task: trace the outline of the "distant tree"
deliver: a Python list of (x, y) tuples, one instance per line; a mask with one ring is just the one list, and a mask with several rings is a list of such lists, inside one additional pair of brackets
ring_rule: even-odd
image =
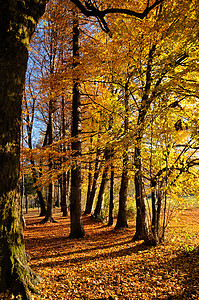
[[(10, 0), (4, 1), (0, 0), (0, 5), (0, 109), (0, 197), (0, 291), (4, 291), (8, 289), (16, 293), (21, 293), (24, 299), (30, 299), (29, 291), (34, 290), (33, 283), (35, 282), (36, 276), (27, 265), (22, 228), (19, 182), (20, 172), (20, 141), (21, 111), (23, 88), (25, 80), (25, 74), (27, 66), (29, 43), (40, 17), (44, 14), (46, 4), (48, 0), (24, 0)], [(84, 6), (79, 0), (73, 1), (86, 16), (94, 16), (99, 20), (100, 24), (105, 31), (109, 32), (106, 22), (104, 18), (107, 14), (113, 14), (117, 13), (125, 14), (142, 19), (155, 7), (163, 1), (157, 0), (150, 5), (148, 0), (144, 12), (136, 12), (132, 9), (123, 9), (111, 7), (104, 10), (99, 10), (95, 2), (89, 1), (85, 1)], [(82, 227), (81, 220), (80, 196), (81, 176), (78, 163), (77, 168), (73, 168), (73, 176), (71, 173), (71, 186), (74, 200), (76, 196), (77, 202), (72, 202), (72, 208), (75, 212), (71, 221), (74, 222), (76, 217), (79, 221), (75, 223), (79, 228), (72, 226), (74, 230), (70, 236), (83, 236), (84, 232)], [(79, 121), (77, 120), (76, 124), (73, 128), (73, 137), (78, 138), (78, 141), (73, 143), (72, 150), (76, 151), (76, 158), (78, 158), (80, 148), (78, 127)], [(78, 81), (74, 81), (73, 94), (79, 109), (80, 109), (79, 102)], [(72, 116), (79, 118), (78, 114)], [(73, 111), (77, 111), (77, 106)]]

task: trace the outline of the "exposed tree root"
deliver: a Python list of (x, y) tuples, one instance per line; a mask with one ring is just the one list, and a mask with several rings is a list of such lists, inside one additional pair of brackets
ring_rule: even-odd
[(9, 288), (10, 294), (14, 295), (15, 299), (30, 300), (32, 299), (31, 293), (38, 294), (40, 292), (36, 289), (35, 285), (39, 283), (42, 279), (42, 277), (35, 273), (28, 265), (23, 263), (20, 259), (15, 257), (14, 262), (14, 268), (13, 272), (10, 277), (11, 281)]

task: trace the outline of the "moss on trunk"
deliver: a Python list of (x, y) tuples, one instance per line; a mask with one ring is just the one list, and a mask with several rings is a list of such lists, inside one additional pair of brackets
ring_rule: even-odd
[(20, 197), (20, 193), (13, 191), (9, 191), (11, 192), (1, 195), (0, 199), (1, 203), (1, 208), (3, 203), (5, 209), (1, 210), (0, 217), (1, 221), (0, 226), (0, 291), (5, 291), (9, 289), (12, 292), (16, 295), (21, 293), (24, 299), (29, 299), (30, 295), (29, 290), (34, 290), (34, 284), (38, 281), (39, 277), (31, 270), (27, 264), (24, 242), (22, 224), (21, 216)]
[(0, 195), (0, 293), (9, 290), (15, 294), (21, 293), (24, 299), (30, 299), (30, 291), (34, 289), (34, 284), (37, 280), (37, 276), (32, 272), (27, 263), (24, 243), (21, 213), (21, 204), (19, 190), (20, 164), (20, 138), (21, 116), (21, 108), (24, 80), (25, 82), (25, 74), (27, 66), (29, 41), (33, 33), (39, 18), (44, 12), (46, 1), (32, 1), (31, 7), (29, 7), (29, 1), (22, 1), (8, 0), (6, 1), (0, 1), (0, 100)]

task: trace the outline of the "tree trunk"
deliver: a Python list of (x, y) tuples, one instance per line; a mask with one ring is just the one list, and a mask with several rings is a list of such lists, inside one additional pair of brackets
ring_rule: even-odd
[(111, 173), (110, 188), (110, 195), (109, 210), (109, 215), (108, 226), (114, 225), (113, 224), (113, 215), (114, 201), (113, 203), (114, 197), (114, 167), (111, 163)]
[(40, 191), (37, 184), (37, 180), (36, 171), (34, 167), (34, 161), (35, 160), (31, 159), (32, 169), (33, 174), (33, 178), (34, 186), (38, 196), (40, 207), (41, 211), (40, 212), (40, 216), (45, 216), (46, 214), (46, 209), (45, 204), (41, 190)]
[(128, 183), (128, 173), (126, 163), (127, 165), (127, 158), (124, 157), (123, 165), (123, 169), (122, 176), (121, 185), (119, 195), (119, 209), (118, 213), (117, 222), (115, 227), (116, 229), (123, 228), (128, 228), (126, 210), (127, 195)]
[(87, 197), (86, 208), (84, 214), (90, 214), (92, 210), (94, 200), (97, 187), (97, 182), (99, 175), (99, 171), (101, 167), (101, 163), (99, 166), (99, 150), (97, 149), (95, 165), (95, 167), (93, 179), (92, 186), (90, 192), (88, 199)]
[(146, 214), (146, 209), (143, 192), (143, 187), (141, 165), (142, 167), (141, 158), (141, 152), (138, 146), (135, 147), (134, 161), (136, 170), (134, 178), (135, 188), (136, 210), (137, 208), (136, 221), (136, 232), (133, 239), (136, 240), (140, 240), (144, 239), (144, 224), (146, 224), (146, 228), (148, 226)]
[[(48, 188), (47, 206), (45, 218), (41, 221), (43, 222), (41, 223), (52, 222), (54, 223), (55, 221), (53, 218), (53, 188), (52, 175), (53, 161), (52, 154), (49, 154), (49, 159), (48, 157), (49, 163), (48, 167), (49, 165), (50, 178), (50, 182)], [(48, 122), (49, 132), (49, 136), (48, 145), (51, 146), (53, 141), (53, 112), (54, 110), (53, 103), (52, 99), (50, 99), (49, 104), (49, 117)]]
[(62, 187), (61, 202), (63, 217), (64, 217), (68, 216), (68, 212), (67, 197), (67, 183), (66, 172), (63, 172), (62, 177)]
[(86, 210), (87, 212), (87, 210), (91, 212), (92, 207), (90, 207), (89, 203), (91, 191), (92, 177), (91, 173), (92, 169), (92, 164), (89, 160), (89, 164), (88, 169), (89, 167), (88, 173), (89, 171), (88, 176), (88, 180), (87, 195), (86, 208), (84, 214), (87, 214)]
[(161, 215), (159, 214), (161, 214), (161, 210), (163, 197), (163, 191), (159, 190), (158, 189), (158, 193), (157, 206), (157, 225), (156, 223), (157, 228), (158, 236), (160, 236), (160, 219)]
[(148, 227), (147, 213), (144, 194), (143, 189), (144, 186), (142, 172), (142, 165), (141, 146), (143, 135), (144, 125), (146, 116), (151, 104), (153, 100), (152, 95), (149, 99), (149, 95), (152, 81), (152, 68), (153, 56), (156, 49), (156, 45), (152, 45), (149, 51), (148, 61), (147, 65), (146, 74), (146, 80), (141, 105), (139, 109), (138, 122), (137, 120), (138, 129), (137, 136), (135, 142), (134, 162), (136, 170), (134, 179), (135, 185), (135, 192), (137, 213), (136, 218), (136, 232), (133, 239), (138, 240), (144, 239), (145, 243), (152, 245), (156, 244), (156, 240), (155, 240), (150, 228)]
[(24, 299), (30, 299), (30, 295), (29, 291), (33, 289), (33, 285), (36, 281), (36, 277), (28, 266), (26, 258), (21, 215), (21, 204), (19, 186), (20, 167), (19, 163), (20, 153), (20, 136), (22, 95), (28, 56), (28, 50), (29, 42), (39, 18), (44, 12), (46, 1), (33, 1), (30, 7), (28, 1), (14, 1), (0, 1), (0, 103), (0, 180), (0, 292), (4, 292), (8, 289), (16, 294), (21, 293)]
[[(41, 210), (40, 212), (40, 216), (45, 216), (46, 214), (46, 209), (45, 204), (42, 193), (39, 189), (39, 188), (37, 184), (37, 173), (35, 167), (35, 162), (31, 153), (30, 160), (32, 173), (35, 190), (36, 190), (38, 197)], [(27, 121), (26, 119), (27, 125), (28, 145), (28, 146), (32, 151), (32, 134), (33, 126), (34, 112), (32, 112), (32, 116), (31, 121), (28, 112), (27, 114)], [(28, 107), (26, 98), (25, 97), (25, 102), (27, 110), (28, 111)], [(46, 130), (46, 134), (47, 136), (47, 132)]]
[[(61, 202), (61, 207), (63, 215), (63, 217), (66, 217), (68, 214), (67, 196), (67, 179), (65, 170), (62, 174), (62, 185)], [(62, 108), (61, 112), (62, 122), (62, 138), (64, 139), (66, 136), (66, 130), (65, 113), (65, 105), (64, 96), (62, 96)], [(63, 145), (63, 152), (66, 153), (66, 147), (64, 142)], [(66, 160), (66, 157), (63, 157), (62, 162), (63, 160), (63, 164)]]
[(105, 165), (104, 170), (102, 175), (102, 179), (99, 192), (98, 197), (98, 198), (96, 206), (94, 213), (94, 217), (96, 218), (100, 216), (101, 210), (104, 194), (105, 189), (106, 185), (106, 184), (108, 180), (107, 176), (109, 167), (108, 165), (109, 164)]
[(151, 228), (153, 235), (156, 240), (158, 239), (158, 234), (157, 221), (157, 217), (156, 200), (156, 192), (155, 187), (156, 189), (156, 184), (153, 184), (153, 181), (151, 186), (152, 190), (151, 195), (152, 211), (152, 219)]
[(47, 215), (46, 214), (46, 209), (45, 204), (42, 193), (38, 188), (36, 184), (35, 179), (33, 179), (33, 180), (35, 184), (35, 188), (38, 196), (40, 207), (41, 211), (40, 209), (40, 217), (43, 216)]
[[(125, 148), (123, 154), (123, 167), (121, 184), (119, 196), (119, 208), (116, 226), (115, 229), (122, 228), (126, 228), (128, 227), (127, 220), (126, 209), (127, 199), (128, 179), (128, 143), (125, 143)], [(125, 106), (125, 111), (124, 128), (124, 132), (126, 136), (128, 134), (129, 124), (129, 93), (128, 88), (129, 82), (128, 79), (125, 85), (125, 100), (124, 98)]]
[(135, 148), (135, 163), (136, 171), (134, 179), (135, 183), (135, 190), (136, 206), (137, 210), (136, 221), (136, 232), (133, 238), (133, 240), (144, 240), (145, 244), (150, 245), (156, 245), (156, 240), (153, 235), (149, 227), (148, 222), (147, 213), (144, 194), (143, 189), (143, 183), (142, 172), (141, 167), (142, 169), (141, 155), (141, 151), (140, 149), (137, 145)]
[[(159, 243), (160, 239), (161, 239), (159, 229), (160, 231), (160, 217), (162, 201), (163, 197), (163, 193), (161, 190), (157, 190), (157, 181), (153, 180), (151, 180), (151, 186), (152, 190), (151, 194), (152, 206), (152, 220), (151, 229), (154, 237)], [(162, 184), (161, 185), (162, 187)]]
[(80, 160), (81, 150), (81, 116), (80, 93), (80, 88), (78, 72), (79, 60), (79, 21), (78, 14), (74, 8), (73, 15), (73, 89), (72, 112), (72, 128), (71, 137), (74, 138), (71, 145), (72, 150), (72, 154), (73, 164), (71, 170), (71, 183), (70, 206), (70, 217), (71, 221), (70, 228), (70, 238), (80, 238), (84, 237), (85, 233), (82, 220), (81, 203), (81, 164)]

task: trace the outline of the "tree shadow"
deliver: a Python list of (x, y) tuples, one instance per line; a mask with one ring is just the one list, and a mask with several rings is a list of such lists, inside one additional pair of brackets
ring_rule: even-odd
[(177, 274), (178, 282), (178, 284), (180, 284), (182, 288), (176, 292), (175, 291), (175, 295), (168, 296), (167, 300), (182, 299), (186, 300), (191, 299), (199, 299), (199, 246), (195, 248), (189, 247), (182, 249), (175, 258), (171, 259), (164, 267), (171, 274)]
[[(45, 262), (35, 263), (34, 265), (34, 261), (31, 265), (37, 267), (43, 267), (41, 268), (47, 267), (51, 267), (51, 266), (55, 267), (65, 265), (63, 266), (67, 266), (68, 263), (71, 266), (73, 264), (75, 265), (84, 263), (84, 262), (88, 263), (92, 261), (98, 260), (102, 260), (106, 258), (122, 258), (122, 257), (131, 255), (131, 254), (140, 252), (149, 249), (150, 247), (142, 243), (143, 244), (136, 244), (128, 248), (119, 250), (114, 250), (108, 253), (96, 253), (89, 256), (85, 256), (85, 250), (81, 251), (83, 255), (80, 257), (70, 259), (64, 259), (60, 261), (56, 261), (50, 262), (51, 261)], [(94, 249), (88, 249), (88, 252), (92, 251)], [(96, 251), (96, 249), (101, 249), (99, 248), (95, 248)]]
[[(82, 239), (71, 239), (63, 230), (64, 226), (60, 223), (60, 225), (57, 225), (57, 229), (61, 231), (61, 235), (55, 236), (50, 235), (46, 236), (45, 234), (39, 237), (35, 235), (35, 237), (28, 237), (28, 245), (27, 249), (30, 250), (34, 249), (36, 241), (38, 247), (41, 249), (47, 247), (49, 253), (53, 252), (53, 255), (50, 255), (49, 258), (51, 257), (55, 258), (60, 256), (68, 255), (72, 255), (91, 252), (89, 251), (94, 251), (112, 248), (113, 247), (120, 246), (128, 244), (132, 242), (132, 233), (127, 229), (123, 229), (117, 230), (109, 227), (109, 230), (100, 232), (97, 232), (97, 234), (88, 234)], [(78, 249), (71, 250), (75, 242), (81, 245), (83, 239), (85, 243), (83, 245), (82, 249)], [(32, 258), (32, 261), (44, 258), (46, 258), (46, 250), (44, 255), (41, 254)], [(38, 227), (33, 227), (28, 229), (31, 231), (39, 231)], [(58, 253), (60, 248), (62, 253)], [(103, 227), (107, 229), (107, 226)], [(56, 250), (56, 254), (54, 253)]]

